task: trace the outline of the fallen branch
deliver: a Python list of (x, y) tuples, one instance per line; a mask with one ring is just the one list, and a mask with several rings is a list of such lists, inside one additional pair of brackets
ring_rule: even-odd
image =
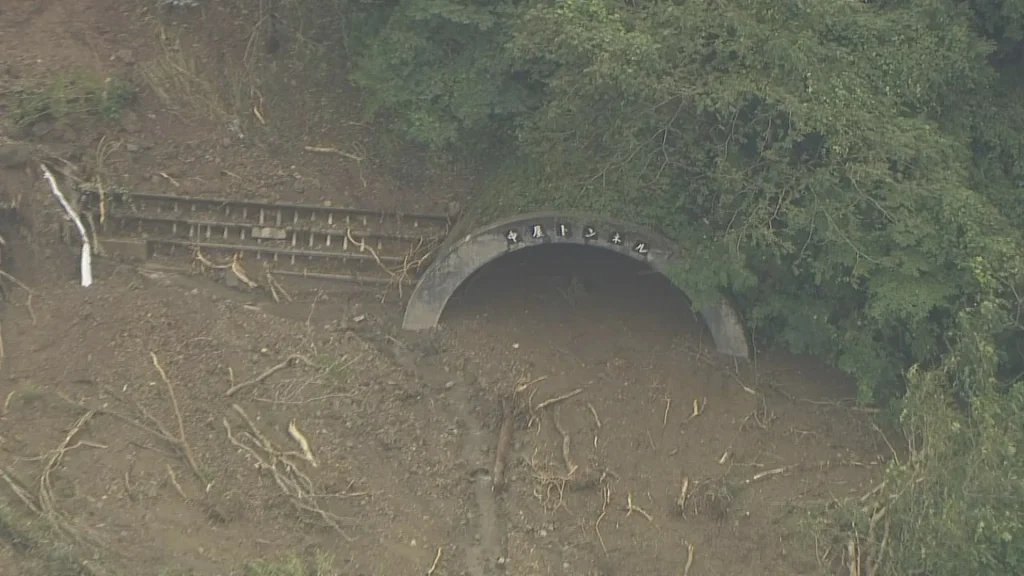
[(14, 276), (4, 271), (0, 270), (0, 277), (8, 279), (27, 292), (31, 294), (34, 291)]
[(225, 264), (216, 264), (209, 260), (202, 252), (200, 248), (196, 245), (193, 255), (196, 260), (204, 267), (215, 270), (231, 269), (231, 263)]
[(740, 485), (747, 485), (771, 476), (782, 474), (789, 470), (793, 466), (784, 466), (778, 468), (757, 473), (752, 476), (752, 477), (741, 482)]
[(504, 488), (506, 483), (505, 471), (507, 462), (507, 455), (511, 446), (514, 424), (514, 410), (512, 406), (512, 400), (507, 400), (503, 403), (502, 418), (498, 436), (494, 468), (492, 476), (492, 490), (500, 490)]
[(542, 409), (571, 398), (583, 392), (583, 388), (577, 388), (571, 392), (557, 397), (546, 400), (538, 404), (534, 409), (538, 411)]
[(367, 184), (362, 171), (362, 164), (366, 157), (342, 151), (334, 147), (314, 146), (307, 145), (303, 147), (307, 152), (320, 153), (325, 153), (334, 154), (355, 161), (357, 165), (360, 180), (364, 187), (365, 188)]
[[(243, 432), (235, 435), (227, 418), (221, 419), (229, 441), (255, 461), (258, 469), (269, 472), (281, 491), (296, 509), (311, 513), (321, 518), (323, 522), (335, 530), (350, 542), (355, 541), (345, 533), (339, 523), (346, 520), (323, 509), (316, 502), (317, 495), (312, 481), (288, 456), (304, 457), (301, 453), (280, 451), (263, 435), (249, 416), (239, 405), (235, 404), (231, 407), (245, 422), (249, 429), (249, 434)], [(248, 438), (254, 446), (242, 441), (242, 438)]]
[(254, 386), (259, 384), (269, 377), (286, 368), (295, 366), (295, 362), (301, 362), (313, 368), (319, 368), (321, 367), (304, 356), (297, 354), (292, 354), (282, 362), (274, 366), (252, 379), (235, 385), (231, 387), (225, 392), (224, 396), (229, 397), (246, 388)]
[(357, 162), (361, 162), (366, 159), (354, 154), (342, 151), (334, 147), (314, 146), (304, 145), (304, 150), (314, 153), (322, 153), (335, 154), (339, 156), (353, 160)]
[(155, 353), (150, 352), (153, 365), (159, 374), (168, 391), (178, 427), (178, 436), (171, 436), (152, 416), (148, 416), (159, 428), (162, 434), (170, 443), (176, 447), (200, 482), (205, 486), (208, 481), (200, 470), (193, 455), (191, 448), (187, 441), (185, 433), (182, 415), (176, 397), (173, 385), (161, 365)]
[(88, 234), (79, 216), (72, 208), (59, 188), (53, 175), (45, 164), (40, 164), (44, 177), (48, 182), (54, 195), (69, 218), (75, 225), (80, 235), (82, 243), (81, 266), (81, 285), (88, 288), (93, 282), (91, 266), (91, 253), (92, 249)]
[(231, 263), (230, 268), (233, 274), (243, 283), (247, 286), (252, 289), (258, 288), (258, 284), (249, 278), (241, 263), (241, 254), (235, 254)]
[(694, 546), (688, 542), (686, 542), (687, 550), (687, 559), (683, 569), (682, 576), (688, 576), (694, 559)]
[(851, 538), (848, 542), (847, 546), (848, 564), (847, 564), (849, 576), (860, 576), (861, 574), (858, 548), (855, 541)]

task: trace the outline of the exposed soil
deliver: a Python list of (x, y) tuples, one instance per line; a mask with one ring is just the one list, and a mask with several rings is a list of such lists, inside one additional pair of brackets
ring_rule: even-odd
[[(283, 12), (280, 48), (267, 54), (261, 2), (204, 3), (203, 9), (158, 10), (155, 2), (25, 0), (0, 7), (0, 201), (17, 204), (18, 219), (2, 222), (3, 269), (28, 287), (6, 280), (7, 302), (0, 314), (0, 399), (0, 575), (105, 574), (156, 576), (254, 574), (253, 562), (296, 559), (321, 566), (321, 574), (545, 575), (684, 574), (692, 546), (691, 575), (792, 575), (822, 573), (831, 541), (810, 529), (814, 512), (833, 499), (862, 495), (876, 481), (888, 449), (866, 413), (853, 409), (849, 382), (813, 361), (761, 352), (754, 367), (718, 357), (681, 292), (634, 262), (589, 249), (535, 248), (501, 259), (465, 282), (436, 334), (412, 335), (399, 331), (400, 301), (326, 286), (284, 305), (207, 280), (98, 261), (94, 287), (79, 287), (76, 252), (59, 241), (60, 213), (35, 167), (44, 158), (71, 178), (96, 179), (153, 192), (444, 212), (473, 184), (468, 176), (386, 146), (360, 117), (359, 94), (343, 82), (344, 60), (327, 58), (339, 47), (309, 31), (312, 16)], [(124, 78), (137, 95), (112, 114), (60, 110), (25, 120), (25, 99), (68, 77)], [(515, 408), (504, 490), (490, 486), (504, 405)], [(308, 440), (313, 461), (304, 460), (299, 435)], [(226, 390), (256, 380), (229, 397)]]

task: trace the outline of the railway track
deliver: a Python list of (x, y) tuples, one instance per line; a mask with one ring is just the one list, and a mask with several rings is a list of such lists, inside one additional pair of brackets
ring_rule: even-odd
[(444, 240), (451, 220), (442, 215), (405, 214), (336, 207), (243, 201), (128, 192), (81, 188), (77, 199), (79, 211), (100, 256), (153, 262), (165, 268), (187, 270), (202, 268), (225, 271), (247, 284), (275, 283), (287, 277), (368, 285), (412, 285), (430, 262), (433, 250)]

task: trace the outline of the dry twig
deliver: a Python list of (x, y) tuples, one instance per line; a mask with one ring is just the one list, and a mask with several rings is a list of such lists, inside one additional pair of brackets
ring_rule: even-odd
[(577, 470), (578, 466), (574, 462), (571, 456), (571, 438), (568, 432), (561, 424), (558, 410), (556, 410), (553, 419), (554, 425), (556, 429), (562, 437), (561, 453), (567, 470), (567, 477), (571, 478)]
[(277, 280), (272, 274), (270, 269), (267, 267), (265, 274), (267, 280), (267, 284), (275, 301), (276, 302), (280, 302), (280, 296), (283, 296), (286, 301), (292, 302), (293, 298)]
[(426, 576), (432, 576), (436, 570), (440, 561), (442, 554), (443, 547), (438, 547), (435, 557), (431, 566), (426, 573)]
[(679, 511), (685, 515), (685, 507), (687, 500), (688, 496), (688, 492), (690, 481), (688, 477), (684, 476), (682, 480), (680, 494), (676, 501), (676, 505)]
[(4, 402), (2, 407), (2, 411), (0, 411), (0, 417), (6, 416), (11, 402), (16, 390), (11, 390), (7, 395)]
[(760, 472), (741, 482), (740, 485), (748, 485), (768, 477), (782, 474), (789, 470), (792, 466), (784, 466), (774, 469)]
[(9, 472), (0, 466), (0, 476), (8, 485), (15, 494), (30, 511), (41, 516), (42, 514), (37, 498), (32, 494), (30, 490), (19, 481)]
[(288, 434), (299, 444), (303, 459), (310, 463), (315, 468), (319, 466), (316, 459), (312, 452), (309, 441), (301, 432), (294, 421), (290, 421), (288, 427)]
[(593, 417), (594, 418), (596, 427), (599, 429), (602, 427), (602, 423), (595, 408), (592, 404), (588, 402), (587, 406)]
[(179, 482), (178, 482), (175, 474), (173, 470), (169, 464), (167, 464), (166, 468), (168, 475), (168, 479), (171, 484), (182, 498), (187, 502), (191, 500), (186, 494)]
[(222, 422), (230, 442), (255, 461), (258, 469), (269, 472), (281, 491), (296, 509), (313, 514), (318, 517), (327, 525), (335, 530), (350, 542), (355, 541), (344, 532), (339, 523), (352, 519), (343, 518), (325, 510), (316, 503), (319, 495), (315, 493), (313, 481), (289, 457), (294, 456), (302, 458), (303, 454), (295, 452), (283, 452), (278, 449), (261, 433), (247, 413), (235, 403), (232, 408), (248, 426), (249, 432), (234, 433), (227, 418), (223, 418)]
[(606, 514), (607, 506), (610, 502), (611, 496), (611, 488), (607, 485), (602, 485), (602, 507), (601, 512), (595, 523), (595, 531), (598, 537), (598, 539), (604, 553), (607, 554), (608, 551), (600, 531), (600, 524)]
[(687, 421), (691, 420), (697, 417), (702, 414), (707, 402), (707, 398), (699, 399), (695, 398), (693, 401), (691, 414), (687, 417)]

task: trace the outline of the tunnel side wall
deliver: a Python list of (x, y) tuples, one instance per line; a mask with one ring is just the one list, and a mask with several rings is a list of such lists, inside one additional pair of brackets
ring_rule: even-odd
[[(545, 244), (578, 244), (613, 251), (649, 264), (663, 274), (670, 262), (682, 256), (670, 249), (674, 245), (664, 238), (639, 227), (607, 218), (546, 212), (538, 212), (505, 219), (468, 232), (461, 226), (455, 226), (453, 233), (440, 248), (434, 262), (421, 278), (410, 298), (403, 322), (403, 329), (415, 331), (436, 327), (449, 300), (461, 284), (485, 264), (514, 251)], [(741, 317), (724, 297), (719, 304), (703, 308), (700, 313), (712, 334), (718, 351), (726, 355), (745, 359), (749, 357), (749, 345)]]

